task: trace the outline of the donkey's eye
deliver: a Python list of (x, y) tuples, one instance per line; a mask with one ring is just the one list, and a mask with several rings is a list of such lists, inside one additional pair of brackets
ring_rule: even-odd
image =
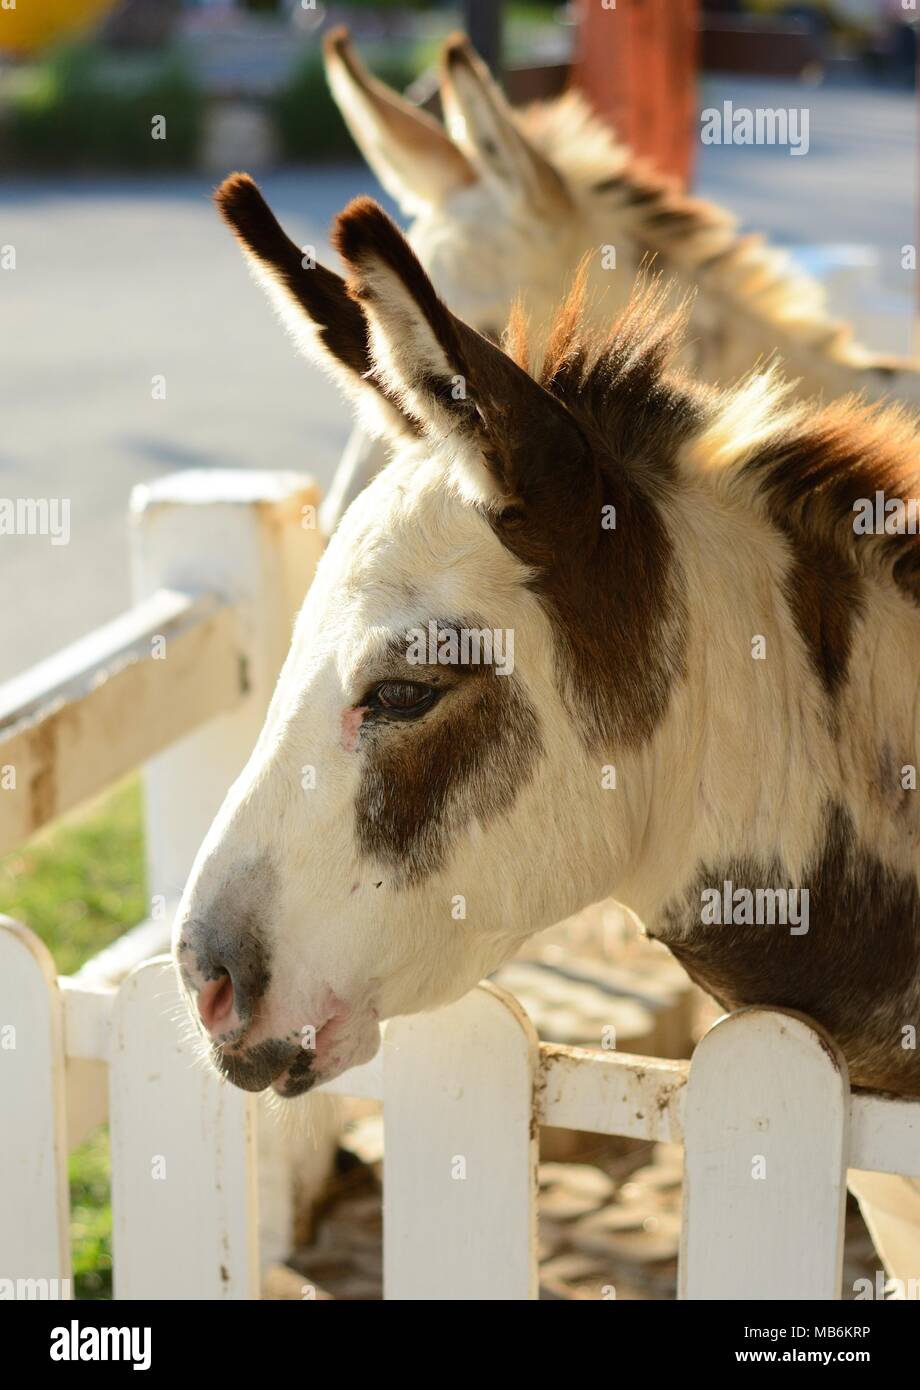
[(374, 688), (367, 702), (370, 708), (379, 710), (398, 717), (412, 717), (420, 714), (431, 707), (440, 692), (433, 687), (415, 682), (399, 680), (382, 682)]

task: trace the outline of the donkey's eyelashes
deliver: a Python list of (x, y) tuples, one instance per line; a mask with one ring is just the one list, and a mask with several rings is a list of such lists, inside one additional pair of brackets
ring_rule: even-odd
[(370, 689), (359, 703), (367, 709), (370, 716), (400, 719), (414, 719), (428, 711), (444, 693), (444, 689), (418, 682), (401, 679), (393, 679), (380, 682)]

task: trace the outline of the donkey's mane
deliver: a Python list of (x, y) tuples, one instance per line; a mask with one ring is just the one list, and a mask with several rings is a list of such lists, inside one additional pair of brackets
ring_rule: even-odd
[(842, 362), (851, 359), (851, 328), (827, 315), (822, 288), (794, 268), (786, 254), (768, 246), (761, 235), (739, 235), (735, 217), (712, 203), (685, 195), (674, 181), (662, 176), (648, 162), (635, 158), (591, 111), (581, 94), (570, 92), (552, 101), (536, 103), (519, 112), (523, 130), (538, 150), (582, 192), (610, 196), (611, 206), (628, 219), (636, 242), (679, 266), (708, 275), (714, 288), (743, 302), (753, 314), (800, 341)]
[(646, 490), (673, 480), (681, 465), (692, 474), (705, 474), (722, 493), (748, 495), (784, 533), (798, 537), (816, 560), (841, 574), (863, 574), (894, 581), (903, 594), (920, 604), (920, 534), (858, 534), (854, 528), (854, 504), (883, 493), (885, 500), (920, 501), (920, 432), (911, 414), (898, 405), (868, 404), (851, 395), (822, 408), (788, 401), (789, 387), (775, 368), (752, 374), (731, 391), (699, 385), (670, 365), (682, 343), (689, 304), (667, 311), (667, 294), (658, 279), (639, 285), (625, 311), (605, 333), (589, 326), (584, 304), (588, 280), (586, 258), (554, 320), (539, 363), (528, 361), (529, 328), (520, 302), (514, 305), (503, 344), (513, 359), (570, 409), (616, 466), (627, 467)]

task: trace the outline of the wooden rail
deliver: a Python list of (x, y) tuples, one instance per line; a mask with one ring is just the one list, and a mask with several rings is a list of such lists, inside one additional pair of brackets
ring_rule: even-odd
[(20, 844), (35, 832), (214, 716), (237, 707), (246, 692), (246, 660), (236, 612), (214, 596), (160, 590), (111, 622), (0, 687), (0, 766), (4, 771), (0, 803), (0, 855)]

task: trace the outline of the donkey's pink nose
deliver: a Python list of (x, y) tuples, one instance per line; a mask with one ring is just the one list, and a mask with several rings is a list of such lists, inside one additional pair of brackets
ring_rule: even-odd
[(234, 987), (230, 974), (223, 974), (217, 978), (207, 981), (199, 993), (197, 1002), (200, 1016), (205, 1028), (212, 1037), (223, 1031), (228, 1031), (228, 1024), (236, 1022), (234, 1014)]

